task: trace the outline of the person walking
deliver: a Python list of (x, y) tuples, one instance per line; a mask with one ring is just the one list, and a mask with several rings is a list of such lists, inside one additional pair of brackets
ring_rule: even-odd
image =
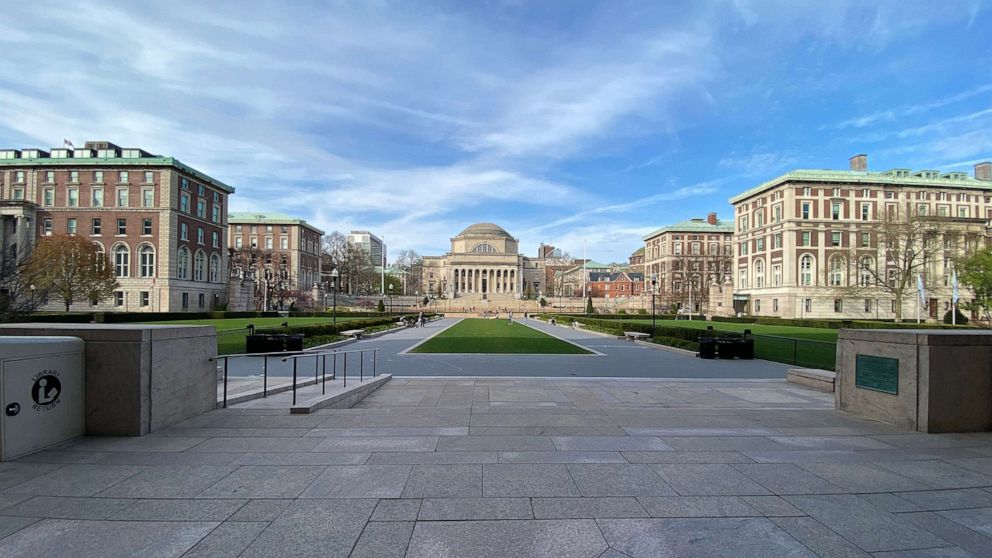
[(510, 312), (508, 312), (508, 324), (511, 325), (513, 324), (513, 316), (512, 311)]

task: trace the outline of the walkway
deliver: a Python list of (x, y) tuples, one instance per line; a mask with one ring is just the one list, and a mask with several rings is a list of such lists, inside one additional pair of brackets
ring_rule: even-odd
[(690, 380), (397, 378), (354, 408), (291, 417), (282, 409), (220, 409), (144, 438), (88, 438), (0, 466), (0, 556), (454, 556), (574, 557), (741, 556), (988, 556), (992, 548), (992, 434), (928, 435), (909, 433), (832, 410), (831, 397), (774, 380)]
[(604, 354), (604, 356), (576, 355), (460, 355), (398, 354), (418, 342), (453, 324), (457, 320), (449, 318), (429, 323), (426, 328), (411, 328), (379, 338), (357, 342), (346, 347), (352, 349), (380, 347), (379, 370), (399, 376), (442, 376), (586, 377), (689, 378), (784, 378), (788, 365), (761, 360), (743, 361), (704, 360), (696, 358), (689, 352), (671, 349), (649, 347), (568, 327), (552, 326), (533, 320), (518, 325), (525, 327), (530, 326), (571, 341)]

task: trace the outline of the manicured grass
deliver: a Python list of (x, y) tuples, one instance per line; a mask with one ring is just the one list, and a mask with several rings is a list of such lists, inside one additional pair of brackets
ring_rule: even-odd
[[(826, 328), (813, 328), (805, 327), (721, 322), (678, 320), (657, 320), (658, 327), (669, 326), (705, 330), (707, 326), (712, 326), (717, 331), (740, 333), (749, 328), (755, 336), (755, 357), (801, 366), (831, 370), (835, 368), (837, 330)], [(651, 324), (651, 319), (636, 319), (631, 321), (643, 324)]]
[[(218, 354), (232, 354), (245, 352), (245, 339), (248, 333), (246, 327), (249, 323), (255, 325), (257, 329), (279, 329), (282, 323), (287, 322), (292, 326), (319, 324), (329, 324), (333, 321), (331, 317), (263, 317), (257, 318), (201, 319), (148, 322), (154, 325), (211, 325), (216, 328), (218, 344)], [(339, 316), (336, 323), (342, 323), (350, 321), (367, 319), (369, 318), (344, 318)]]
[(575, 345), (563, 341), (520, 323), (509, 324), (506, 319), (472, 319), (463, 320), (411, 351), (417, 353), (489, 353), (512, 354), (589, 354), (590, 352)]

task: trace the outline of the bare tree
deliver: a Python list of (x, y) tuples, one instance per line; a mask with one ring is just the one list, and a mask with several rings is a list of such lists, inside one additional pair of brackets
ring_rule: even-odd
[(868, 247), (859, 239), (846, 254), (835, 254), (826, 261), (827, 284), (843, 295), (885, 294), (894, 301), (896, 322), (903, 320), (903, 303), (907, 297), (917, 296), (917, 277), (922, 279), (926, 289), (933, 288), (936, 277), (936, 266), (944, 249), (941, 239), (948, 239), (953, 245), (958, 233), (954, 229), (952, 220), (946, 217), (938, 217), (918, 214), (897, 206), (891, 206), (878, 221), (863, 224), (861, 234), (868, 234)]
[[(668, 284), (664, 286), (664, 301), (673, 309), (680, 307), (695, 311), (695, 308), (690, 308), (690, 300), (693, 307), (704, 305), (708, 299), (710, 286), (714, 280), (720, 283), (731, 271), (733, 257), (723, 242), (712, 242), (698, 241), (698, 246), (694, 242), (687, 242), (683, 253), (673, 255), (670, 261), (672, 267), (667, 276)], [(648, 288), (650, 284), (650, 277), (646, 277)]]
[(273, 252), (261, 250), (257, 248), (245, 247), (247, 248), (229, 250), (230, 274), (232, 278), (256, 281), (254, 300), (256, 309), (267, 310), (273, 307), (283, 308), (288, 302), (298, 300), (298, 295), (292, 290), (295, 278), (286, 260), (278, 259)]
[(423, 269), (423, 259), (416, 251), (404, 249), (400, 251), (395, 261), (395, 265), (403, 271), (406, 275), (405, 287), (407, 291), (403, 294), (409, 294), (417, 292), (424, 292), (422, 279)]
[(17, 317), (29, 314), (37, 310), (43, 303), (45, 293), (38, 291), (37, 286), (33, 288), (29, 280), (23, 273), (13, 258), (5, 258), (0, 266), (0, 322), (8, 322)]
[(74, 302), (81, 299), (100, 300), (111, 296), (118, 284), (113, 269), (107, 256), (95, 244), (84, 238), (71, 235), (44, 236), (36, 243), (31, 254), (21, 267), (20, 272), (23, 276), (21, 280), (34, 287), (35, 291), (60, 298), (67, 312)]

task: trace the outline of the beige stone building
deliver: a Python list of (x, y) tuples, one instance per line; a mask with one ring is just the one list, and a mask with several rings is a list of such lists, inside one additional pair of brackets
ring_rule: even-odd
[(451, 239), (451, 250), (442, 256), (424, 256), (423, 261), (423, 274), (422, 283), (430, 293), (451, 299), (476, 300), (511, 300), (537, 296), (543, 292), (544, 278), (543, 260), (526, 257), (519, 252), (519, 241), (497, 225), (490, 223), (475, 223)]
[[(794, 170), (731, 198), (735, 217), (734, 248), (734, 303), (736, 311), (755, 315), (791, 318), (892, 319), (897, 313), (895, 296), (878, 286), (878, 280), (896, 281), (901, 273), (880, 239), (885, 223), (924, 219), (931, 231), (933, 251), (919, 271), (926, 288), (926, 300), (920, 305), (923, 318), (940, 319), (951, 306), (950, 272), (955, 257), (989, 242), (992, 214), (992, 162), (976, 164), (974, 177), (962, 172), (916, 171), (894, 169), (883, 172), (868, 172), (866, 155), (853, 156), (849, 170)], [(915, 319), (917, 309), (916, 280), (911, 278), (913, 286), (902, 299), (901, 312), (903, 319)]]
[(643, 237), (645, 243), (643, 263), (646, 290), (650, 298), (653, 278), (656, 282), (655, 289), (656, 303), (660, 311), (691, 308), (692, 312), (711, 312), (707, 306), (710, 286), (715, 283), (722, 284), (731, 273), (733, 223), (719, 220), (716, 213), (709, 213), (706, 219), (696, 218), (663, 227)]

